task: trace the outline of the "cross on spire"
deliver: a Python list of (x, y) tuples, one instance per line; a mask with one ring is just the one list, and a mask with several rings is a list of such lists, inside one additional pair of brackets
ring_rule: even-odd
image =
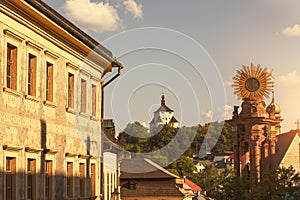
[(299, 133), (300, 129), (300, 122), (298, 118), (297, 122), (294, 123), (297, 125), (297, 130)]

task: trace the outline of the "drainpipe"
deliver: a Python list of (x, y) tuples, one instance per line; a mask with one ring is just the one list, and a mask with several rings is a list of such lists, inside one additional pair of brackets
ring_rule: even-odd
[[(103, 134), (104, 116), (104, 88), (108, 85), (119, 76), (120, 76), (121, 72), (121, 69), (123, 69), (123, 65), (115, 59), (115, 60), (111, 62), (111, 63), (104, 71), (101, 77), (101, 130), (102, 128), (101, 135), (101, 141), (103, 141)], [(103, 159), (103, 146), (101, 143), (101, 152), (102, 156), (101, 163), (101, 185), (101, 199), (104, 199), (104, 173), (103, 166), (104, 168)], [(118, 68), (118, 71), (111, 79), (104, 83), (103, 79), (102, 79), (108, 72), (112, 72), (112, 68)]]
[(120, 76), (121, 72), (121, 69), (123, 69), (123, 65), (119, 62), (116, 60), (114, 60), (105, 70), (101, 77), (101, 79), (107, 74), (105, 73), (112, 72), (112, 68), (118, 68), (118, 71), (116, 75), (111, 78), (111, 79), (106, 82), (107, 83), (102, 82), (101, 89), (102, 94), (101, 103), (101, 123), (103, 126), (104, 114), (104, 87), (105, 87), (111, 83), (113, 81), (119, 76)]

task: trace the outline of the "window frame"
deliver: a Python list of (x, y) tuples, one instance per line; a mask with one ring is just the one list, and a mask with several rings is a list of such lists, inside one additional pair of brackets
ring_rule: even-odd
[[(42, 47), (39, 46), (35, 43), (28, 40), (26, 42), (26, 63), (27, 61), (26, 68), (26, 81), (25, 92), (26, 90), (25, 98), (30, 99), (36, 101), (38, 101), (37, 97), (41, 96), (40, 95), (38, 91), (38, 85), (40, 84), (40, 80), (38, 79), (38, 75), (40, 71), (40, 64)], [(35, 58), (33, 63), (34, 65), (32, 69), (33, 69), (33, 73), (30, 73), (30, 68), (32, 63), (31, 60), (32, 56), (33, 57)], [(31, 78), (30, 74), (32, 74)]]
[[(44, 182), (44, 196), (45, 200), (49, 200), (52, 199), (53, 189), (53, 162), (54, 161), (45, 159), (45, 165)], [(49, 169), (49, 165), (50, 167), (50, 172)]]
[(97, 115), (97, 92), (98, 88), (96, 84), (94, 83), (92, 83), (91, 86), (91, 115), (92, 117), (96, 117)]
[(86, 193), (86, 163), (82, 162), (80, 162), (79, 165), (79, 195), (80, 197), (84, 197)]
[(70, 109), (74, 110), (75, 106), (75, 74), (71, 73), (72, 72), (68, 72), (67, 87), (68, 85), (67, 94), (67, 107)]
[(87, 85), (87, 80), (85, 78), (81, 78), (80, 83), (80, 88), (81, 90), (80, 95), (81, 93), (80, 100), (81, 98), (80, 111), (82, 113), (87, 113), (87, 88), (88, 90)]
[[(20, 45), (21, 47), (22, 43), (25, 39), (10, 29), (5, 29), (3, 30), (4, 36), (4, 43), (5, 51), (2, 57), (5, 64), (5, 67), (3, 67), (3, 74), (5, 78), (4, 79), (3, 83), (4, 87), (3, 90), (11, 93), (17, 96), (20, 96), (21, 94), (19, 91), (21, 86), (19, 83), (20, 60), (21, 56)], [(16, 63), (16, 75), (15, 79), (16, 79), (15, 85), (16, 83), (15, 89), (11, 88), (12, 87), (7, 87), (8, 83), (7, 82), (7, 56), (8, 52), (7, 51), (7, 47), (9, 44), (16, 47), (17, 48)]]
[(37, 96), (37, 69), (38, 57), (35, 55), (31, 53), (28, 53), (27, 56), (28, 60), (27, 71), (27, 88), (26, 88), (28, 96), (29, 95), (35, 97)]
[(45, 87), (45, 100), (49, 102), (53, 102), (54, 100), (54, 94), (53, 90), (54, 86), (54, 64), (48, 61), (46, 61), (46, 67), (45, 72), (46, 70), (46, 75), (45, 82), (46, 80)]
[[(66, 111), (70, 113), (75, 114), (75, 111), (78, 112), (77, 108), (80, 112), (80, 107), (78, 108), (78, 102), (80, 97), (77, 96), (79, 95), (77, 91), (80, 91), (80, 87), (78, 84), (79, 80), (76, 79), (79, 77), (79, 67), (73, 63), (67, 62), (66, 65), (66, 73), (65, 78), (66, 82), (65, 86), (66, 90)], [(73, 96), (72, 94), (73, 100), (73, 106), (70, 106), (69, 98), (71, 94), (69, 94), (69, 74), (71, 74), (75, 77), (73, 77), (74, 81), (73, 86), (74, 84), (73, 91)]]
[(36, 193), (37, 189), (36, 175), (37, 167), (37, 160), (33, 158), (27, 158), (26, 161), (26, 199), (31, 200), (36, 199), (37, 197)]
[[(46, 165), (46, 162), (49, 161), (52, 163), (52, 172), (50, 178), (50, 184), (51, 182), (50, 189), (49, 198), (47, 199), (52, 200), (54, 198), (55, 190), (54, 192), (55, 186), (55, 181), (54, 176), (55, 178), (56, 161), (56, 153), (58, 152), (57, 150), (49, 149), (47, 150), (50, 150), (45, 153), (45, 157), (44, 164)], [(46, 196), (46, 192), (45, 183), (43, 188), (44, 194), (44, 199), (47, 200)], [(44, 170), (46, 170), (46, 166), (45, 166)], [(46, 180), (46, 176), (44, 180), (45, 182)]]
[(96, 196), (96, 185), (97, 169), (97, 164), (95, 162), (91, 162), (90, 165), (90, 192), (92, 196)]
[[(16, 192), (17, 182), (16, 178), (17, 162), (17, 157), (11, 156), (5, 156), (5, 197), (4, 197), (6, 200), (11, 199), (17, 199), (16, 196)], [(7, 184), (8, 177), (8, 173), (11, 177), (11, 196), (10, 194), (8, 198), (8, 182)], [(13, 170), (9, 170), (8, 172), (7, 168), (8, 160), (12, 160), (13, 162)]]
[[(66, 197), (68, 198), (72, 198), (74, 195), (74, 162), (72, 161), (67, 161), (66, 164)], [(71, 172), (70, 170), (71, 167)], [(69, 166), (70, 165), (72, 166)]]
[[(15, 173), (13, 179), (14, 177), (15, 182), (14, 184), (15, 188), (13, 191), (13, 198), (11, 199), (17, 199), (19, 198), (19, 194), (17, 192), (16, 187), (17, 189), (19, 185), (18, 183), (18, 179), (19, 179), (17, 175), (19, 163), (19, 154), (23, 147), (7, 145), (3, 145), (3, 150), (5, 163), (3, 167), (3, 170), (5, 173), (6, 169), (6, 158), (11, 157), (15, 159)], [(7, 199), (6, 188), (6, 178), (4, 180), (4, 199)], [(4, 173), (4, 177), (7, 177), (5, 175)]]
[[(59, 56), (53, 53), (48, 50), (44, 50), (45, 60), (43, 61), (44, 79), (44, 84), (45, 84), (43, 89), (44, 91), (44, 104), (49, 106), (52, 107), (56, 107), (55, 102), (56, 104), (56, 73), (57, 61), (59, 57)], [(52, 82), (48, 84), (51, 85), (51, 89), (50, 94), (47, 94), (47, 66), (48, 64), (52, 65)], [(48, 98), (47, 95), (50, 95)]]
[(17, 45), (10, 43), (12, 42), (7, 42), (6, 47), (6, 71), (5, 75), (6, 85), (5, 83), (6, 88), (17, 91), (18, 89), (18, 67), (19, 61), (18, 63), (19, 53), (19, 49)]

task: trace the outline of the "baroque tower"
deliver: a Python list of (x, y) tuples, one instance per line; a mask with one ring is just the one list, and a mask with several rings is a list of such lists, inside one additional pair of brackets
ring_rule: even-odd
[[(259, 182), (262, 175), (270, 172), (274, 170), (274, 160), (276, 139), (276, 135), (280, 133), (280, 124), (282, 120), (280, 114), (280, 107), (275, 103), (273, 87), (273, 79), (272, 72), (268, 72), (267, 68), (263, 68), (259, 65), (255, 67), (252, 63), (250, 66), (243, 66), (243, 69), (237, 71), (237, 75), (233, 78), (234, 82), (233, 84), (234, 92), (238, 97), (238, 98), (243, 100), (241, 107), (241, 111), (239, 113), (239, 106), (234, 106), (234, 109), (232, 119), (227, 121), (232, 127), (232, 138), (234, 154), (234, 166), (237, 176), (242, 176), (250, 178), (252, 188), (255, 184)], [(266, 107), (264, 98), (268, 97), (272, 91), (272, 101), (270, 105)]]

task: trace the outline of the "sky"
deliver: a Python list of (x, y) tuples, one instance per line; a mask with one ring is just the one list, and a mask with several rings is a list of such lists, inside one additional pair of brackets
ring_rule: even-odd
[[(232, 112), (232, 106), (242, 104), (233, 93), (232, 85), (232, 78), (243, 65), (247, 66), (251, 64), (267, 67), (270, 72), (274, 68), (275, 86), (275, 100), (280, 106), (282, 110), (282, 132), (297, 128), (295, 123), (300, 116), (300, 50), (300, 3), (296, 0), (254, 0), (250, 1), (232, 0), (192, 0), (186, 1), (166, 0), (162, 1), (120, 0), (103, 1), (97, 0), (45, 0), (43, 1), (76, 25), (101, 44), (111, 50), (114, 56), (125, 66), (120, 77), (105, 88), (105, 118), (113, 118), (118, 130), (123, 129), (129, 122), (136, 121), (142, 122), (147, 126), (153, 116), (153, 112), (159, 107), (161, 95), (165, 95), (167, 105), (173, 109), (180, 124), (188, 126), (211, 121), (228, 119)], [(270, 103), (271, 99), (265, 99), (266, 105)], [(107, 81), (113, 74), (105, 76)]]

